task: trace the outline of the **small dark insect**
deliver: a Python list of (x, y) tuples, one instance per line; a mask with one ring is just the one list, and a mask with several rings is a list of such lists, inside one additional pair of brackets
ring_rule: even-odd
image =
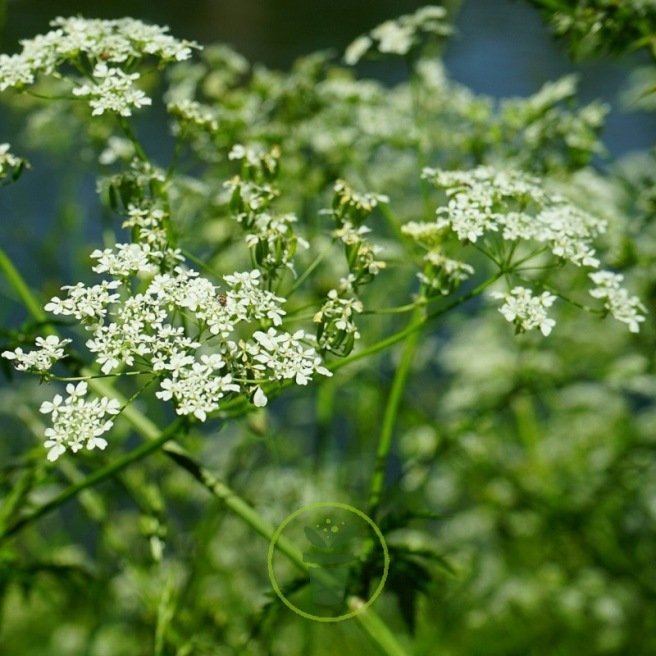
[(227, 302), (227, 297), (225, 293), (222, 292), (218, 294), (217, 299), (219, 302), (221, 306), (226, 306)]

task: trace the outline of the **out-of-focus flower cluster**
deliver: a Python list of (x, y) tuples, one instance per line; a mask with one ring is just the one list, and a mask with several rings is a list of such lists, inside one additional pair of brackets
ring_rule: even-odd
[(369, 53), (405, 55), (420, 44), (427, 37), (440, 39), (451, 34), (452, 29), (446, 19), (447, 13), (443, 6), (427, 6), (419, 9), (413, 14), (403, 15), (394, 20), (388, 20), (371, 30), (368, 34), (358, 37), (347, 49), (344, 56), (345, 62), (350, 65), (354, 65)]

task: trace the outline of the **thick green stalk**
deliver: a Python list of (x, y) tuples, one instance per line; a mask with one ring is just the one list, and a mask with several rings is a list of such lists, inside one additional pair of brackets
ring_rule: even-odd
[[(391, 448), (397, 417), (412, 364), (419, 343), (420, 331), (414, 330), (408, 334), (404, 345), (399, 364), (395, 373), (390, 392), (386, 405), (381, 430), (379, 435), (375, 466), (370, 484), (368, 506), (369, 514), (374, 517), (377, 513), (384, 485), (385, 471)], [(410, 324), (412, 326), (417, 324), (424, 325), (424, 307), (418, 307)]]
[[(396, 639), (394, 635), (377, 614), (370, 609), (365, 609), (356, 615), (362, 628), (371, 636), (386, 655), (391, 656), (406, 656), (406, 653)], [(354, 598), (349, 600), (349, 606), (350, 610), (357, 610), (362, 604), (361, 600)]]

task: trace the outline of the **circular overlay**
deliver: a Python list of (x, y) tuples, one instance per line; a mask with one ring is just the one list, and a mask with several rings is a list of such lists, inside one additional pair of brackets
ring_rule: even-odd
[[(276, 594), (287, 607), (304, 618), (322, 622), (336, 622), (349, 619), (362, 612), (374, 603), (383, 590), (388, 574), (390, 561), (388, 548), (381, 530), (370, 517), (360, 510), (348, 504), (337, 502), (318, 502), (301, 507), (283, 520), (274, 533), (270, 542), (267, 561), (269, 577)], [(346, 593), (350, 577), (357, 568), (358, 561), (363, 562), (377, 550), (382, 553), (383, 566), (377, 586), (368, 600), (355, 608), (349, 607)], [(297, 571), (288, 566), (286, 573), (276, 575), (274, 559), (276, 548), (286, 554), (294, 553), (294, 560), (301, 559), (310, 581), (299, 585)], [(280, 581), (288, 579), (287, 584)]]

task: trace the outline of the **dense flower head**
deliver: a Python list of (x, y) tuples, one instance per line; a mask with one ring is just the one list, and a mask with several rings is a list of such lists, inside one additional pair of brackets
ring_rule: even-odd
[(102, 450), (106, 448), (108, 442), (101, 436), (112, 428), (114, 420), (109, 417), (119, 414), (120, 408), (118, 401), (104, 397), (96, 397), (90, 400), (85, 399), (88, 387), (86, 382), (82, 381), (76, 385), (68, 384), (65, 389), (68, 395), (65, 399), (57, 393), (51, 402), (45, 402), (40, 406), (40, 411), (51, 416), (52, 426), (45, 429), (45, 446), (48, 450), (48, 460), (53, 461), (69, 450), (75, 453), (84, 448), (91, 450), (97, 448)]
[(33, 84), (39, 74), (51, 75), (57, 73), (59, 68), (66, 64), (81, 67), (90, 65), (89, 74), (93, 80), (74, 87), (73, 93), (78, 96), (89, 97), (94, 116), (108, 111), (115, 112), (123, 116), (130, 116), (132, 109), (150, 104), (151, 100), (135, 84), (139, 77), (139, 73), (129, 73), (122, 69), (137, 60), (152, 57), (162, 62), (181, 61), (189, 58), (196, 43), (178, 40), (168, 34), (168, 28), (147, 24), (131, 18), (111, 20), (89, 19), (73, 17), (56, 19), (50, 23), (54, 29), (44, 35), (21, 41), (22, 51), (13, 55), (0, 54), (0, 91), (13, 87), (21, 87)]
[[(468, 171), (424, 169), (423, 177), (446, 193), (447, 203), (437, 208), (435, 224), (409, 223), (403, 232), (423, 245), (439, 244), (453, 234), (463, 244), (490, 245), (490, 234), (508, 243), (506, 270), (513, 271), (512, 257), (518, 244), (522, 245), (519, 267), (534, 259), (543, 268), (545, 251), (555, 258), (555, 266), (566, 263), (598, 270), (600, 264), (593, 245), (596, 238), (607, 230), (607, 222), (585, 211), (558, 194), (548, 193), (538, 179), (515, 170), (499, 170), (485, 165)], [(597, 270), (589, 276), (598, 286), (590, 292), (595, 298), (603, 299), (606, 310), (616, 318), (627, 324), (632, 332), (638, 332), (644, 308), (638, 299), (619, 286), (623, 277)], [(521, 330), (538, 326), (545, 335), (551, 331), (554, 322), (546, 317), (546, 310), (555, 298), (547, 293), (534, 297), (529, 289), (518, 285), (506, 296), (501, 312)]]
[(547, 315), (548, 308), (552, 306), (557, 297), (546, 291), (536, 297), (531, 290), (525, 287), (517, 286), (507, 293), (497, 292), (492, 292), (491, 297), (505, 301), (499, 310), (506, 320), (515, 324), (517, 332), (524, 332), (538, 327), (544, 336), (548, 336), (556, 322)]
[(645, 316), (640, 312), (646, 312), (646, 308), (636, 296), (632, 296), (621, 285), (624, 276), (608, 271), (599, 271), (589, 274), (596, 287), (589, 292), (592, 297), (603, 301), (604, 307), (615, 319), (628, 325), (631, 332), (638, 333), (640, 329), (640, 323), (645, 321)]
[(599, 262), (594, 256), (593, 239), (607, 230), (606, 222), (575, 206), (559, 195), (545, 192), (538, 179), (516, 171), (506, 171), (482, 166), (470, 171), (444, 171), (425, 168), (423, 175), (436, 186), (445, 190), (448, 198), (447, 205), (438, 208), (436, 226), (454, 232), (460, 240), (473, 243), (484, 237), (488, 232), (499, 232), (505, 240), (530, 240), (547, 245), (556, 257), (565, 259), (578, 266), (583, 265), (597, 268)]
[(133, 108), (150, 105), (152, 100), (134, 84), (140, 77), (139, 73), (128, 74), (118, 68), (108, 67), (106, 63), (100, 62), (93, 70), (92, 75), (94, 79), (92, 83), (87, 83), (73, 88), (73, 95), (90, 98), (89, 102), (93, 115), (102, 115), (105, 111), (117, 113), (122, 116), (130, 116)]

